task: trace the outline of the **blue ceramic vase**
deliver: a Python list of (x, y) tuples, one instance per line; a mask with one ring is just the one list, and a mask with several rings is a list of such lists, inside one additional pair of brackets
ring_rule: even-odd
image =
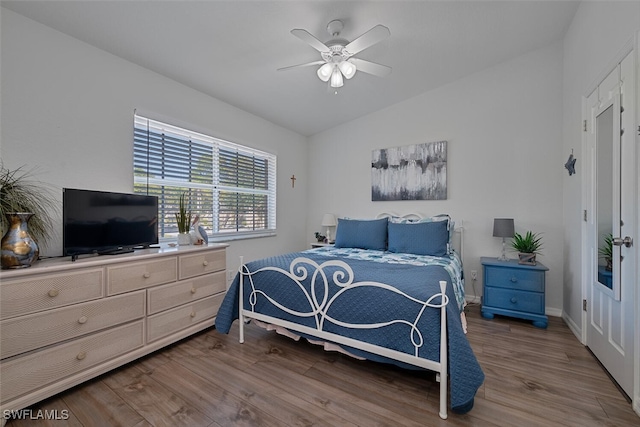
[(29, 233), (28, 222), (33, 215), (32, 213), (25, 213), (19, 212), (17, 213), (7, 213), (6, 217), (9, 223), (9, 227), (1, 241), (1, 265), (3, 269), (13, 269), (30, 267), (33, 262), (38, 259), (39, 253), (38, 245)]

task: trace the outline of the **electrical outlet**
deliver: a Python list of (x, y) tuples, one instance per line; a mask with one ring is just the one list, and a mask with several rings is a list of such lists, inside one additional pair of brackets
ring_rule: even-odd
[(475, 281), (476, 279), (477, 281), (477, 271), (475, 270), (471, 270), (471, 279)]

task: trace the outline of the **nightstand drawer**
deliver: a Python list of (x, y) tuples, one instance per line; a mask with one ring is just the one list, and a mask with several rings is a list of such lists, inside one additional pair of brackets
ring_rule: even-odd
[(545, 308), (544, 294), (508, 289), (486, 287), (483, 299), (483, 305), (490, 307), (539, 314), (544, 314)]
[(513, 268), (505, 268), (490, 266), (485, 266), (485, 286), (490, 287), (495, 287), (506, 288), (536, 292), (544, 292), (545, 278), (545, 271), (528, 270)]

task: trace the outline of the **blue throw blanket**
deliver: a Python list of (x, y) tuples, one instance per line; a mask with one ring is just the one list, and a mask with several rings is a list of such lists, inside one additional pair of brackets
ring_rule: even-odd
[[(472, 408), (475, 393), (484, 380), (484, 376), (463, 331), (449, 273), (442, 266), (418, 266), (376, 263), (359, 260), (349, 260), (348, 264), (354, 270), (353, 282), (376, 282), (391, 285), (392, 289), (369, 286), (344, 287), (333, 284), (334, 273), (345, 272), (340, 267), (326, 266), (323, 271), (328, 279), (326, 287), (321, 275), (312, 280), (314, 268), (310, 268), (308, 277), (301, 281), (302, 287), (281, 272), (265, 271), (252, 275), (255, 294), (251, 305), (248, 300), (251, 288), (248, 278), (244, 279), (244, 307), (249, 310), (317, 329), (320, 324), (322, 330), (431, 360), (439, 361), (440, 309), (425, 307), (423, 302), (440, 292), (439, 281), (447, 281), (447, 294), (450, 302), (446, 307), (447, 321), (451, 409), (457, 413), (466, 413)], [(216, 329), (223, 333), (228, 333), (232, 324), (238, 318), (239, 274), (232, 284), (219, 310), (216, 320)], [(305, 257), (321, 265), (336, 259), (307, 252), (281, 255), (247, 263), (250, 273), (269, 266), (276, 266), (287, 271), (294, 258)], [(342, 345), (351, 353), (372, 360), (394, 364), (413, 369), (417, 367)], [(371, 329), (357, 329), (341, 326), (340, 322), (361, 325), (375, 324), (379, 326)], [(273, 300), (290, 310), (285, 310), (273, 304)], [(439, 303), (440, 298), (436, 298), (433, 303)], [(339, 292), (339, 298), (332, 299)]]

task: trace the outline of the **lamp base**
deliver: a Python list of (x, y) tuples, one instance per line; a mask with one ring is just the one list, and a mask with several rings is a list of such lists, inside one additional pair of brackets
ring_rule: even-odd
[(502, 261), (509, 261), (509, 259), (506, 255), (505, 244), (505, 239), (503, 236), (502, 248), (502, 252), (501, 256), (497, 258), (497, 260)]

